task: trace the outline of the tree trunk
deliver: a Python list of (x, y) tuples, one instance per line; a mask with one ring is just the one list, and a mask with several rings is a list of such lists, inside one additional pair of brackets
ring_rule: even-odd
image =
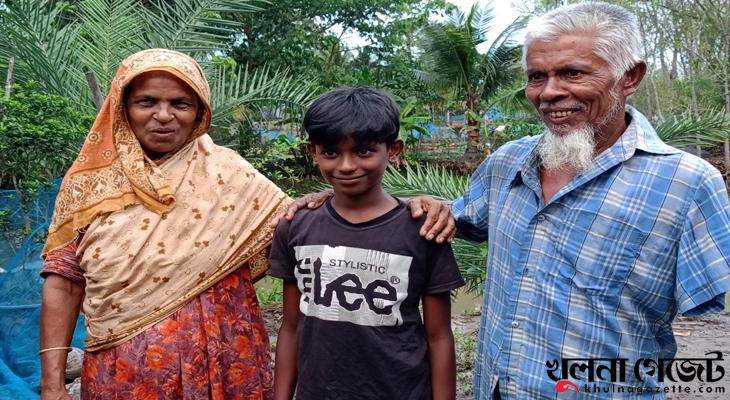
[[(725, 182), (730, 182), (730, 139), (725, 139)], [(725, 114), (730, 116), (730, 76), (725, 75), (724, 79), (725, 91)]]
[[(484, 158), (484, 154), (479, 150), (480, 134), (480, 122), (465, 112), (465, 124), (470, 127), (467, 133), (467, 146), (461, 160), (467, 169), (472, 169), (478, 165)], [(479, 115), (478, 106), (478, 100), (475, 94), (467, 92), (467, 103), (466, 101), (467, 110), (476, 115)]]
[[(697, 97), (696, 82), (696, 78), (694, 78), (695, 75), (693, 73), (693, 78), (690, 80), (691, 106), (691, 112), (694, 117), (697, 118), (699, 114), (699, 110)], [(697, 156), (700, 157), (702, 156), (702, 151), (701, 147), (699, 143), (700, 143), (699, 132), (695, 135), (696, 137), (696, 143), (697, 143), (695, 147)], [(690, 67), (690, 71), (692, 71), (693, 67)]]
[(17, 179), (14, 175), (12, 178), (13, 185), (16, 191), (22, 214), (24, 226), (25, 230), (29, 233), (32, 231), (32, 227), (29, 214), (28, 206), (26, 203), (27, 200), (24, 194), (18, 184)]
[(467, 169), (472, 169), (481, 162), (484, 158), (483, 152), (479, 150), (479, 129), (469, 129), (468, 134), (467, 147), (463, 156), (462, 155), (462, 160), (466, 165)]
[(14, 64), (15, 62), (14, 57), (11, 57), (8, 62), (7, 75), (5, 83), (5, 97), (6, 99), (10, 97), (12, 89), (13, 76)]
[(663, 121), (664, 117), (662, 112), (657, 86), (652, 73), (649, 73), (649, 81), (651, 85), (653, 94), (654, 96), (655, 103), (656, 105), (655, 112), (659, 120), (659, 121)]
[(484, 153), (479, 149), (480, 135), (480, 123), (472, 118), (465, 118), (465, 123), (472, 127), (467, 131), (467, 146), (461, 160), (465, 165), (466, 168), (470, 170), (476, 167), (484, 158)]
[(102, 106), (104, 102), (104, 97), (100, 89), (94, 72), (90, 70), (86, 70), (85, 75), (87, 82), (93, 97), (93, 100), (95, 104), (97, 112), (100, 111)]

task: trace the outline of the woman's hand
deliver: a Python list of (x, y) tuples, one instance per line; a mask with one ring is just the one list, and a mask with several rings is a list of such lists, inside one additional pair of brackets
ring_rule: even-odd
[(419, 196), (407, 200), (407, 204), (411, 210), (412, 218), (419, 218), (424, 212), (427, 213), (427, 217), (420, 231), (420, 235), (424, 237), (428, 240), (433, 240), (435, 237), (437, 243), (442, 243), (445, 241), (452, 242), (455, 236), (456, 232), (455, 220), (451, 212), (451, 208), (447, 202), (437, 200), (427, 196)]
[(305, 208), (316, 209), (323, 205), (326, 200), (334, 195), (333, 189), (326, 189), (326, 190), (319, 192), (307, 194), (297, 199), (292, 203), (281, 213), (273, 218), (269, 224), (270, 228), (275, 229), (282, 217), (289, 221), (291, 221), (298, 210)]

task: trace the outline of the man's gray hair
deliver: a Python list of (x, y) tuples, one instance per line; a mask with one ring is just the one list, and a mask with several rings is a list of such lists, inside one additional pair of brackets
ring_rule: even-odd
[(543, 42), (557, 40), (561, 35), (574, 34), (584, 35), (589, 34), (595, 36), (595, 54), (607, 62), (611, 68), (614, 77), (618, 79), (627, 71), (634, 67), (641, 59), (641, 35), (637, 18), (634, 14), (619, 6), (601, 2), (587, 2), (559, 7), (529, 22), (527, 26), (522, 59), (523, 67), (526, 67), (527, 50), (532, 43), (536, 41)]

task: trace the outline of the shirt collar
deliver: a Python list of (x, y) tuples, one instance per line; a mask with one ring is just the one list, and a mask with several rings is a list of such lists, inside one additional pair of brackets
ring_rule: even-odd
[(668, 145), (661, 140), (656, 131), (644, 115), (631, 106), (626, 105), (626, 109), (632, 120), (619, 141), (622, 145), (625, 154), (634, 154), (637, 149), (648, 153), (659, 154), (677, 154), (681, 151)]
[[(614, 164), (630, 159), (638, 150), (654, 154), (675, 154), (681, 151), (668, 145), (662, 141), (646, 117), (632, 106), (626, 105), (626, 113), (630, 121), (625, 131), (615, 143), (596, 158), (596, 164), (591, 169), (598, 167), (604, 169), (607, 164)], [(532, 150), (528, 152), (521, 162), (516, 163), (516, 167), (510, 172), (510, 182), (513, 184), (521, 180), (525, 182), (535, 174), (539, 165), (539, 157), (537, 153), (537, 146), (542, 139), (543, 135), (539, 135), (534, 142)]]

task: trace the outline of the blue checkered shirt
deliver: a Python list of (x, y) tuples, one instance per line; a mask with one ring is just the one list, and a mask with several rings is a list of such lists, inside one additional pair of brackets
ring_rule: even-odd
[[(490, 399), (498, 379), (502, 399), (611, 398), (664, 398), (664, 394), (588, 393), (556, 393), (556, 382), (547, 375), (546, 362), (568, 358), (628, 358), (628, 381), (616, 385), (661, 386), (649, 376), (643, 383), (631, 380), (635, 360), (673, 357), (677, 348), (670, 324), (678, 311), (687, 316), (720, 311), (724, 305), (724, 293), (730, 290), (730, 207), (722, 176), (708, 162), (664, 144), (644, 116), (630, 107), (631, 123), (618, 141), (595, 159), (593, 165), (544, 203), (538, 173), (539, 160), (535, 150), (540, 137), (527, 137), (502, 146), (476, 170), (466, 193), (451, 204), (460, 238), (489, 242), (486, 279), (475, 371), (475, 398)], [(587, 382), (573, 380), (579, 387)]]

